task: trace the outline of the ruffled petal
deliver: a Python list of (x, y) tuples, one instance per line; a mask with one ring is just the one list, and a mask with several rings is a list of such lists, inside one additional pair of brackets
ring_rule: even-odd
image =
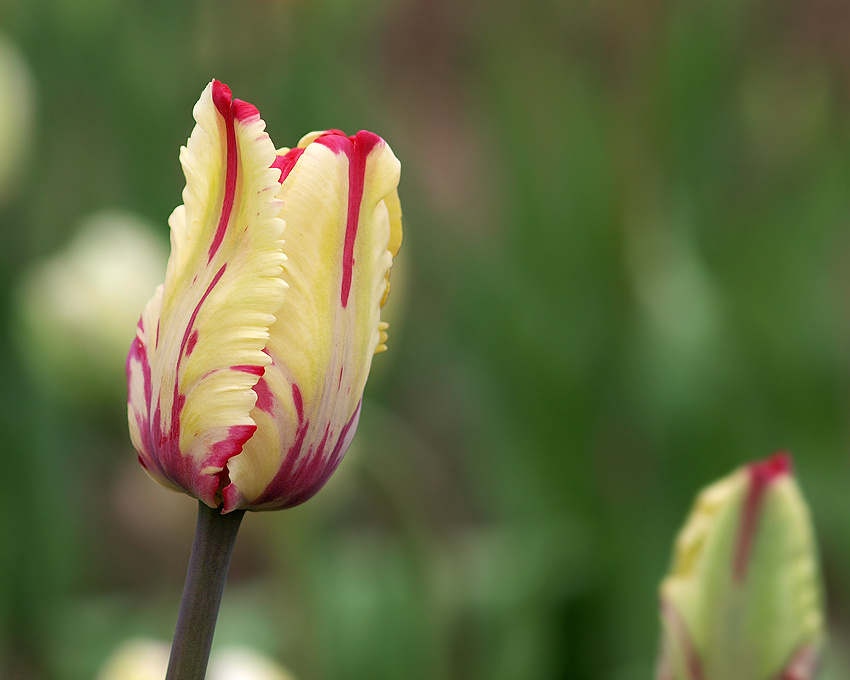
[(401, 166), (387, 144), (378, 136), (364, 131), (351, 138), (334, 131), (308, 135), (295, 150), (280, 152), (276, 164), (282, 171), (282, 216), (286, 222), (284, 278), (290, 286), (287, 301), (271, 331), (267, 351), (273, 362), (255, 388), (258, 398), (252, 417), (259, 427), (256, 434), (228, 464), (231, 483), (224, 491), (225, 508), (277, 509), (302, 503), (321, 487), (339, 463), (354, 434), (362, 396), (372, 357), (386, 339), (386, 326), (380, 322), (380, 309), (386, 297), (393, 258), (401, 244), (401, 212), (396, 190)]
[(227, 484), (225, 462), (239, 452), (258, 427), (250, 415), (258, 395), (253, 389), (271, 359), (264, 350), (284, 296), (281, 205), (277, 198), (280, 170), (271, 167), (276, 154), (256, 107), (233, 98), (228, 87), (214, 80), (204, 91), (193, 112), (197, 125), (179, 157), (187, 180), (182, 204), (170, 216), (172, 251), (164, 283), (145, 309), (127, 362), (130, 433), (142, 465), (155, 480), (186, 491), (213, 507), (220, 502), (220, 488)]

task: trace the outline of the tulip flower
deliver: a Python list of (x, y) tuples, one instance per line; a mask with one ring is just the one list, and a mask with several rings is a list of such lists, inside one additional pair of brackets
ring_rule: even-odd
[(701, 492), (688, 520), (677, 539), (672, 570), (661, 586), (662, 645), (657, 680), (813, 680), (823, 642), (824, 628), (816, 552), (808, 510), (792, 474), (790, 457), (779, 453), (772, 458), (746, 466)]
[(338, 131), (307, 134), (294, 149), (275, 150), (256, 108), (232, 97), (228, 87), (214, 80), (205, 90), (193, 113), (198, 124), (180, 155), (187, 181), (182, 204), (170, 217), (172, 250), (165, 281), (145, 308), (127, 361), (130, 433), (141, 463), (152, 478), (226, 512), (237, 509), (270, 510), (292, 507), (310, 498), (330, 478), (353, 438), (372, 355), (386, 348), (386, 325), (380, 322), (380, 311), (388, 296), (390, 270), (401, 241), (401, 212), (396, 188), (401, 167), (386, 142), (365, 130), (350, 138)]
[(256, 107), (232, 97), (228, 86), (212, 80), (193, 110), (197, 125), (179, 156), (186, 178), (182, 204), (170, 216), (172, 250), (164, 281), (143, 311), (127, 360), (129, 428), (141, 464), (154, 480), (199, 499), (198, 524), (167, 678), (202, 678), (236, 532), (245, 510), (279, 510), (302, 503), (317, 492), (336, 468), (353, 438), (373, 354), (386, 349), (387, 327), (379, 317), (389, 292), (389, 273), (401, 243), (401, 211), (396, 188), (401, 167), (386, 142), (366, 130), (350, 137), (337, 130), (307, 134), (294, 149), (275, 150)]

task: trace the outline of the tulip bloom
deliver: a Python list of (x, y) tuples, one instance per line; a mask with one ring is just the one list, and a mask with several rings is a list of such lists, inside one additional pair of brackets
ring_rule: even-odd
[(704, 490), (697, 499), (693, 511), (678, 538), (671, 572), (661, 586), (661, 613), (663, 624), (663, 640), (657, 680), (813, 680), (824, 639), (823, 616), (814, 539), (806, 505), (793, 477), (789, 456), (781, 453), (767, 460), (750, 464)]
[(389, 273), (401, 242), (401, 212), (397, 189), (401, 164), (379, 136), (363, 130), (350, 138), (337, 130), (309, 134), (293, 149), (275, 150), (256, 107), (232, 97), (228, 86), (213, 80), (194, 108), (196, 127), (179, 157), (187, 180), (182, 203), (169, 218), (172, 250), (165, 279), (144, 310), (127, 361), (129, 427), (141, 464), (153, 479), (223, 511), (283, 509), (304, 502), (320, 489), (338, 465), (354, 435), (373, 354), (386, 349), (386, 326), (379, 317), (389, 291)]

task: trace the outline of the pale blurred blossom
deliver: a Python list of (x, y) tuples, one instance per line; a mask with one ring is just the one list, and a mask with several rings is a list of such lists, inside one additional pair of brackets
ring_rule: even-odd
[(214, 652), (207, 675), (207, 680), (294, 680), (293, 676), (284, 670), (266, 656), (248, 647), (234, 646), (225, 648), (218, 652)]
[[(121, 645), (107, 661), (95, 680), (162, 680), (166, 673), (171, 646), (162, 641), (140, 638), (127, 641)], [(250, 648), (242, 646), (228, 646), (213, 652), (207, 675), (207, 680), (294, 680), (294, 677), (266, 656)]]
[(142, 639), (134, 639), (123, 643), (107, 661), (97, 676), (95, 680), (162, 680), (165, 676), (169, 657), (170, 647), (167, 643), (158, 640)]
[(61, 251), (47, 260), (35, 263), (23, 276), (17, 290), (17, 299), (19, 346), (35, 376), (53, 392), (76, 401), (103, 398), (112, 400), (124, 392), (126, 353), (134, 335), (139, 306), (143, 305), (164, 274), (167, 255), (165, 240), (144, 220), (130, 213), (111, 211), (95, 214), (84, 221), (72, 241)]

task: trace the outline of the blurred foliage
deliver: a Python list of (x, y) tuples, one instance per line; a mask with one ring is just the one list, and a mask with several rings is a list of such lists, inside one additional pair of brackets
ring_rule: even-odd
[(308, 129), (369, 128), (386, 137), (401, 160), (406, 232), (391, 303), (390, 352), (377, 357), (355, 445), (324, 491), (301, 508), (245, 519), (215, 644), (249, 644), (281, 661), (300, 680), (549, 680), (629, 680), (652, 677), (658, 635), (657, 584), (667, 568), (672, 540), (696, 490), (747, 460), (790, 448), (819, 533), (834, 642), (833, 665), (840, 669), (850, 618), (848, 464), (850, 122), (850, 10), (838, 0), (531, 1), (369, 0), (0, 0), (0, 31), (31, 76), (23, 95), (4, 80), (1, 119), (19, 112), (15, 180), (0, 197), (0, 426), (5, 483), (0, 513), (0, 677), (21, 680), (87, 680), (128, 637), (171, 638), (192, 534), (195, 502), (151, 484), (136, 464), (120, 410), (83, 398), (59, 399), (28, 374), (13, 311), (14, 292), (34, 262), (63, 250), (86, 217), (104, 209), (129, 210), (162, 230), (184, 184), (176, 154), (192, 129), (191, 106), (214, 76), (261, 109), (275, 143), (292, 146)]

